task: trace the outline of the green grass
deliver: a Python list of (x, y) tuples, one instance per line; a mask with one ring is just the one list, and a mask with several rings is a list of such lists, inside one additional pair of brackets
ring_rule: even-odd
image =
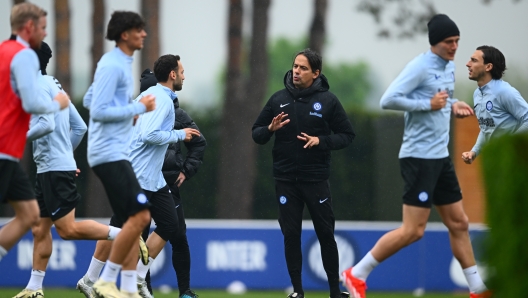
[[(288, 295), (283, 291), (274, 292), (271, 291), (249, 292), (243, 295), (234, 295), (228, 294), (224, 291), (216, 291), (196, 290), (197, 294), (199, 294), (200, 298), (251, 298), (275, 298), (280, 297), (284, 298)], [(83, 298), (84, 296), (76, 290), (52, 288), (54, 289), (45, 289), (44, 293), (46, 297), (55, 298)], [(409, 298), (416, 297), (409, 293), (368, 292), (367, 298)], [(426, 298), (443, 298), (466, 297), (470, 296), (466, 293), (464, 294), (442, 293), (428, 293), (419, 297)], [(12, 297), (18, 293), (21, 289), (11, 288), (0, 288), (0, 297)], [(309, 298), (328, 298), (328, 292), (306, 292), (305, 295)], [(156, 290), (154, 294), (156, 298), (169, 298), (178, 297), (178, 292), (172, 292), (169, 294), (162, 294)]]

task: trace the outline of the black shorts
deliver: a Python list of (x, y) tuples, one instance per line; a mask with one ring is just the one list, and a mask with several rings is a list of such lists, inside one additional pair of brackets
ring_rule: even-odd
[(437, 205), (445, 205), (454, 203), (460, 201), (462, 197), (461, 191), (452, 161), (449, 157), (439, 159), (401, 158), (400, 160), (401, 174), (405, 182), (403, 200), (404, 204), (420, 207), (430, 208), (432, 204)]
[[(144, 190), (143, 189), (151, 205), (150, 210), (152, 218), (157, 226), (155, 230), (162, 239), (166, 241), (170, 238), (170, 234), (178, 230), (179, 225), (178, 218), (177, 209), (180, 205), (176, 205), (175, 201), (168, 186), (167, 185), (156, 192)], [(124, 221), (121, 221), (113, 215), (110, 221), (110, 226), (122, 227)]]
[(130, 162), (126, 160), (119, 160), (121, 161), (110, 162), (97, 165), (92, 168), (101, 181), (104, 187), (114, 214), (120, 222), (126, 222), (128, 217), (136, 214), (141, 211), (150, 207), (147, 197), (142, 190), (139, 184)]
[(22, 201), (35, 199), (35, 195), (28, 177), (18, 162), (9, 160), (0, 159), (0, 202), (6, 203), (9, 201)]
[(49, 217), (53, 222), (63, 217), (72, 211), (78, 204), (81, 198), (77, 190), (75, 179), (76, 171), (51, 171), (48, 172), (37, 174), (36, 185), (35, 189), (36, 193), (36, 197), (39, 205), (41, 217)]

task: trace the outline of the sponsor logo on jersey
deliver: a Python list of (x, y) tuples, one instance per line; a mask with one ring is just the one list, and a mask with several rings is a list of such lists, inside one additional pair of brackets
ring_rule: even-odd
[(493, 108), (493, 103), (491, 101), (487, 101), (486, 106), (486, 110), (491, 111)]
[(494, 121), (493, 118), (485, 118), (481, 117), (478, 119), (479, 125), (480, 125), (488, 127), (495, 127)]
[(138, 193), (137, 200), (140, 204), (145, 204), (147, 202), (147, 198), (145, 194), (141, 193), (139, 195)]
[(443, 91), (441, 88), (438, 88), (438, 92), (440, 92), (444, 91), (448, 93), (449, 98), (453, 98), (454, 92), (454, 90), (452, 90), (446, 87)]

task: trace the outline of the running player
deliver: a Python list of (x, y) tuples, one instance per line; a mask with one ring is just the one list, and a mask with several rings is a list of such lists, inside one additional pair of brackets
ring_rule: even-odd
[(448, 152), (448, 145), (451, 114), (461, 118), (474, 114), (470, 106), (453, 98), (455, 79), (455, 66), (453, 62), (461, 35), (457, 26), (447, 15), (437, 14), (428, 23), (430, 50), (412, 60), (392, 83), (381, 98), (381, 108), (405, 111), (405, 126), (403, 140), (399, 156), (402, 176), (405, 183), (403, 198), (403, 222), (401, 227), (385, 234), (358, 264), (342, 273), (343, 282), (355, 298), (366, 298), (366, 279), (373, 269), (380, 263), (396, 253), (401, 249), (420, 239), (423, 235), (433, 203), (448, 229), (453, 255), (460, 262), (469, 285), (471, 297), (487, 297), (487, 289), (478, 273), (468, 231), (468, 219), (463, 209), (461, 192), (453, 165)]
[(524, 132), (528, 132), (528, 104), (517, 90), (508, 83), (501, 79), (506, 69), (506, 63), (504, 55), (496, 48), (491, 46), (480, 46), (475, 51), (466, 65), (469, 71), (469, 79), (477, 82), (478, 87), (475, 91), (473, 96), (474, 100), (474, 108), (479, 124), (480, 132), (476, 142), (471, 151), (462, 153), (462, 158), (466, 164), (471, 164), (479, 154), (483, 145), (491, 138), (507, 133)]
[(56, 112), (69, 106), (70, 101), (66, 94), (60, 93), (50, 101), (41, 101), (38, 96), (37, 77), (40, 68), (37, 56), (32, 49), (39, 49), (42, 41), (46, 34), (47, 12), (32, 3), (22, 3), (13, 6), (10, 17), (11, 30), (16, 36), (16, 40), (7, 40), (0, 44), (0, 102), (3, 106), (0, 110), (0, 202), (10, 204), (15, 212), (15, 217), (0, 229), (0, 261), (16, 243), (39, 219), (39, 208), (31, 185), (27, 176), (22, 169), (19, 162), (23, 156), (30, 119), (30, 114), (42, 114)]
[[(33, 266), (30, 279), (25, 289), (13, 298), (26, 298), (44, 296), (42, 289), (43, 280), (52, 249), (51, 228), (54, 224), (58, 233), (64, 240), (85, 240), (114, 239), (121, 229), (101, 224), (93, 220), (75, 221), (75, 209), (81, 198), (77, 191), (75, 179), (77, 169), (73, 154), (73, 150), (79, 145), (87, 129), (86, 125), (73, 104), (71, 102), (69, 108), (56, 113), (31, 116), (30, 129), (27, 134), (28, 141), (33, 141), (33, 154), (37, 169), (36, 190), (40, 211), (41, 218), (32, 229), (34, 241), (33, 252)], [(61, 85), (56, 78), (47, 75), (46, 68), (52, 53), (51, 48), (43, 41), (40, 49), (36, 50), (39, 59), (41, 72), (38, 77), (39, 94), (40, 100), (50, 102), (59, 92), (64, 92)]]
[[(93, 82), (84, 100), (84, 106), (90, 109), (90, 121), (88, 131), (88, 163), (103, 184), (116, 218), (123, 223), (122, 230), (113, 242), (109, 259), (99, 279), (94, 285), (94, 291), (101, 297), (137, 297), (136, 270), (139, 237), (144, 228), (150, 221), (149, 203), (139, 184), (128, 157), (128, 145), (132, 132), (134, 116), (156, 109), (154, 96), (145, 96), (137, 102), (133, 102), (132, 54), (143, 47), (143, 41), (146, 35), (144, 28), (145, 22), (137, 13), (126, 11), (115, 11), (108, 24), (106, 38), (116, 42), (116, 47), (102, 57), (98, 63)], [(117, 277), (121, 268), (121, 293), (116, 286)]]
[[(188, 142), (195, 136), (200, 136), (199, 131), (191, 128), (186, 128), (179, 130), (173, 130), (175, 117), (173, 101), (176, 97), (174, 91), (180, 90), (184, 79), (183, 70), (179, 56), (171, 55), (164, 55), (157, 60), (154, 65), (154, 72), (159, 83), (143, 92), (138, 98), (149, 95), (156, 96), (156, 110), (139, 117), (135, 126), (130, 149), (130, 159), (141, 186), (151, 204), (151, 213), (157, 227), (147, 240), (147, 246), (149, 246), (149, 262), (145, 265), (140, 261), (137, 266), (139, 286), (139, 293), (141, 297), (152, 297), (144, 281), (146, 274), (152, 263), (167, 241), (174, 243), (178, 236), (178, 225), (177, 209), (169, 188), (163, 177), (161, 170), (168, 145), (183, 140)], [(97, 276), (98, 264), (103, 264), (108, 256), (108, 241), (99, 241), (90, 266), (87, 273), (78, 283), (78, 287), (87, 297), (91, 292), (90, 277)], [(117, 217), (113, 215), (110, 225), (115, 226), (122, 226), (123, 224)]]

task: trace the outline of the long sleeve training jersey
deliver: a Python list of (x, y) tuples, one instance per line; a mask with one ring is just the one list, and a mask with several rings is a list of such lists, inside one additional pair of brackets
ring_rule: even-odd
[(162, 188), (167, 184), (162, 173), (162, 168), (165, 157), (166, 150), (170, 143), (175, 143), (186, 138), (184, 130), (173, 130), (175, 119), (173, 101), (176, 97), (175, 93), (167, 87), (158, 84), (151, 87), (138, 96), (137, 100), (146, 95), (150, 94), (156, 96), (156, 109), (141, 116), (139, 118), (133, 130), (132, 140), (130, 144), (130, 160), (139, 183), (142, 189), (155, 192)]
[[(37, 168), (37, 173), (42, 173), (50, 171), (72, 171), (76, 170), (76, 163), (73, 155), (73, 151), (79, 144), (87, 130), (86, 125), (73, 104), (71, 102), (69, 107), (56, 113), (37, 115), (32, 115), (30, 125), (30, 129), (27, 134), (28, 141), (33, 141), (33, 155)], [(40, 74), (38, 78), (39, 96), (41, 101), (51, 101), (59, 92), (63, 92), (60, 83), (54, 77)]]
[[(380, 104), (383, 109), (388, 109), (405, 111), (404, 118), (405, 123), (403, 140), (399, 154), (399, 158), (412, 157), (426, 159), (437, 159), (444, 158), (449, 155), (447, 146), (449, 141), (449, 135), (451, 111), (452, 104), (457, 101), (453, 96), (455, 81), (455, 63), (443, 59), (429, 50), (410, 61), (399, 75), (391, 84), (383, 95)], [(440, 91), (445, 91), (449, 94), (447, 104), (442, 109), (433, 111), (430, 104), (431, 98)]]
[(490, 138), (502, 135), (507, 133), (522, 132), (528, 132), (528, 105), (519, 92), (508, 83), (502, 80), (492, 80), (485, 85), (476, 89), (473, 96), (474, 100), (474, 111), (479, 123), (480, 131), (477, 141), (471, 151), (475, 152), (478, 156), (482, 147)]
[(132, 136), (133, 117), (146, 112), (146, 108), (142, 103), (133, 102), (133, 98), (132, 57), (127, 55), (116, 46), (112, 51), (105, 54), (98, 63), (93, 83), (84, 97), (84, 106), (90, 108), (90, 119), (88, 131), (88, 162), (91, 167), (101, 164), (121, 160), (128, 160), (128, 145)]

